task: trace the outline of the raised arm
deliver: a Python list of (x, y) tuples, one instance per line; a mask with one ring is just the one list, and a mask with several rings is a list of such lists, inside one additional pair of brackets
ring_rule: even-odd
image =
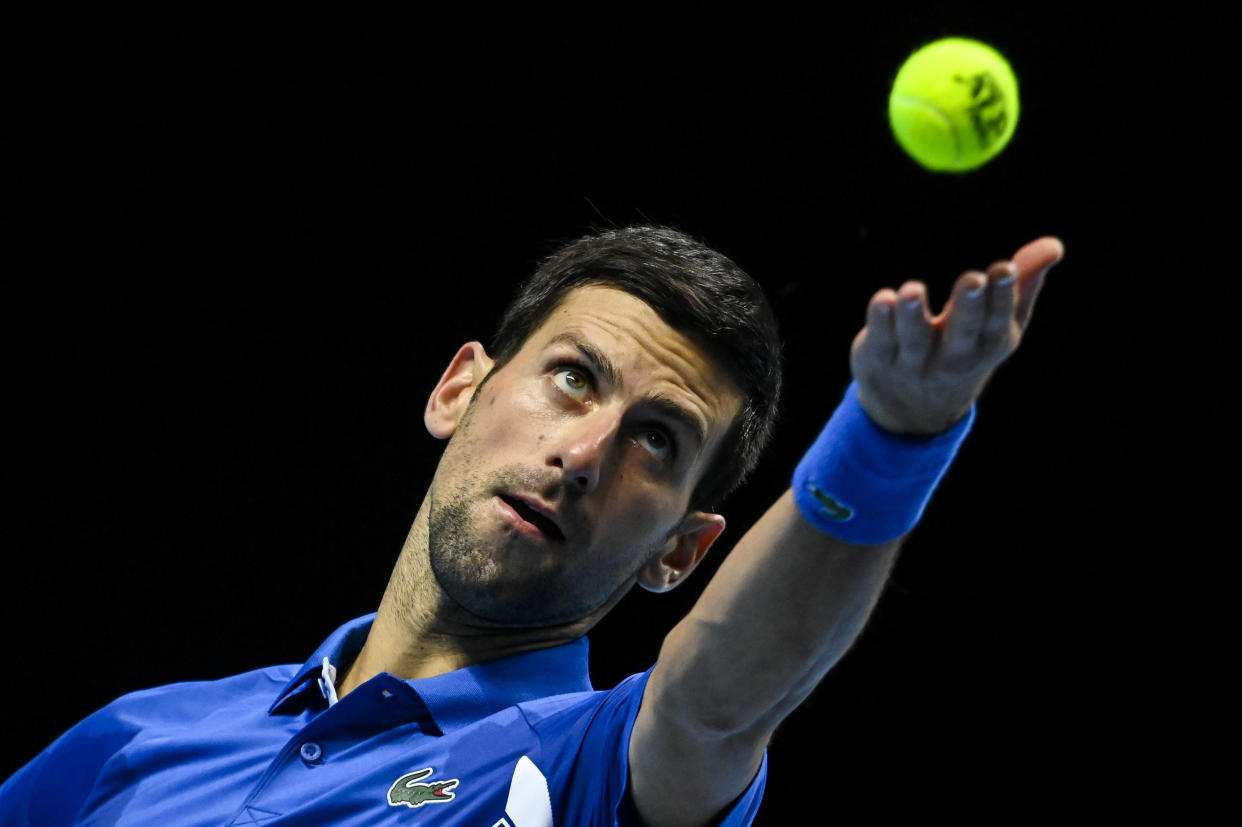
[[(787, 491), (735, 546), (687, 617), (667, 635), (634, 728), (629, 750), (633, 801), (648, 827), (695, 827), (708, 824), (750, 785), (771, 735), (782, 720), (803, 701), (858, 636), (878, 598), (905, 534), (865, 545), (836, 538), (806, 519), (792, 491)], [(850, 360), (860, 406), (870, 421), (889, 435), (907, 436), (913, 449), (962, 423), (996, 367), (1017, 349), (1047, 271), (1064, 256), (1060, 240), (1044, 237), (1021, 248), (1012, 259), (960, 276), (942, 313), (930, 315), (924, 284), (913, 282), (877, 292), (868, 306), (866, 325), (853, 342)]]

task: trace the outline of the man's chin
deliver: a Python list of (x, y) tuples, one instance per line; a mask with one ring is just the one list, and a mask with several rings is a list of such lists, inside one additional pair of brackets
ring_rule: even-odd
[(502, 584), (491, 590), (481, 591), (473, 588), (465, 589), (444, 589), (457, 605), (483, 624), (499, 628), (528, 629), (575, 625), (588, 613), (575, 608), (555, 606), (547, 602), (525, 599), (517, 603), (496, 599), (498, 591), (522, 593), (521, 589), (527, 589), (523, 598), (529, 598), (530, 588), (527, 584)]
[(585, 625), (584, 630), (598, 620), (630, 587), (624, 588), (621, 592), (587, 599), (570, 600), (574, 595), (571, 587), (560, 579), (547, 574), (531, 575), (506, 574), (502, 567), (493, 565), (485, 572), (480, 569), (465, 571), (455, 566), (438, 566), (432, 554), (432, 567), (442, 592), (459, 609), (480, 625), (498, 628), (529, 629)]

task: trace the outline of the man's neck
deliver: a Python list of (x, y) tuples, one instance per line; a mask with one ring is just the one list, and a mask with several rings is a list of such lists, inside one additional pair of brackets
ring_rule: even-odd
[(512, 655), (563, 644), (581, 636), (592, 623), (585, 622), (564, 627), (528, 629), (491, 626), (473, 619), (441, 590), (431, 569), (428, 551), (428, 502), (424, 500), (404, 543), (364, 646), (339, 683), (337, 696), (342, 697), (379, 673), (388, 673), (405, 680), (436, 676), (472, 665)]

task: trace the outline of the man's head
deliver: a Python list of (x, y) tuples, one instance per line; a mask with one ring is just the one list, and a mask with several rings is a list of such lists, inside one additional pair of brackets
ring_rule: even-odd
[(673, 587), (692, 571), (724, 527), (724, 518), (699, 506), (731, 489), (752, 465), (769, 433), (779, 385), (779, 351), (770, 312), (747, 277), (726, 259), (671, 231), (642, 228), (579, 241), (551, 257), (523, 288), (502, 324), (494, 358), (476, 341), (461, 348), (430, 398), (425, 418), (431, 434), (450, 440), (428, 495), (428, 544), (431, 568), (444, 593), (478, 619), (505, 626), (589, 625), (637, 582), (654, 591)]
[(730, 259), (674, 229), (639, 226), (584, 237), (555, 251), (523, 282), (502, 317), (489, 349), (499, 368), (517, 352), (528, 338), (573, 289), (593, 284), (611, 286), (636, 296), (654, 309), (668, 324), (699, 344), (720, 366), (743, 395), (742, 411), (714, 461), (690, 500), (694, 508), (713, 509), (751, 473), (773, 434), (781, 391), (781, 344), (776, 320), (760, 287)]

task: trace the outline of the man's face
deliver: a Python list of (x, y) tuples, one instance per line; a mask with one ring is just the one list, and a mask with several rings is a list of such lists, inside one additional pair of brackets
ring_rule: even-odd
[[(490, 377), (467, 406), (459, 402), (446, 433), (453, 433), (430, 490), (429, 547), (432, 568), (442, 589), (462, 607), (488, 622), (518, 626), (543, 626), (574, 622), (611, 607), (638, 579), (650, 587), (662, 588), (660, 561), (672, 561), (676, 583), (695, 543), (704, 551), (724, 525), (720, 517), (687, 511), (689, 497), (740, 409), (740, 395), (731, 382), (690, 339), (672, 329), (643, 301), (614, 288), (591, 286), (573, 290), (509, 362)], [(477, 388), (481, 372), (477, 358), (469, 389)]]

